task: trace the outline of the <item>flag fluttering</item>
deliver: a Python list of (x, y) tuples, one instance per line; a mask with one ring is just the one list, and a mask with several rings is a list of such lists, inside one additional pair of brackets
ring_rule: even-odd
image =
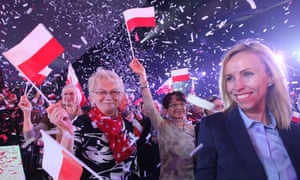
[(293, 111), (292, 119), (292, 123), (293, 122), (297, 124), (300, 124), (300, 113), (295, 111)]
[(126, 10), (123, 13), (124, 17), (128, 32), (132, 32), (135, 28), (140, 27), (155, 27), (156, 25), (155, 15), (154, 8), (152, 5), (151, 7), (141, 8), (134, 8)]
[(85, 105), (86, 101), (86, 97), (78, 79), (74, 69), (71, 64), (69, 64), (68, 69), (66, 84), (66, 85), (71, 84), (72, 84), (76, 86), (77, 86), (80, 91), (81, 95), (80, 100), (81, 98), (80, 106), (83, 107), (81, 106)]
[(173, 91), (172, 82), (172, 78), (168, 78), (157, 90), (157, 94), (159, 95), (163, 94), (167, 94)]
[(189, 94), (186, 99), (187, 101), (188, 102), (199, 107), (210, 110), (213, 110), (215, 105), (211, 102), (197, 96)]
[(41, 85), (48, 76), (52, 71), (52, 69), (47, 66), (43, 69), (43, 70), (39, 72), (36, 76), (32, 77), (31, 81), (37, 85)]
[(7, 58), (11, 63), (13, 65), (23, 74), (28, 78), (33, 81), (39, 74), (43, 76), (50, 74), (49, 70), (48, 65), (56, 59), (64, 50), (62, 46), (52, 35), (43, 24), (38, 24), (22, 41), (7, 51), (3, 52), (3, 56)]
[(183, 69), (179, 69), (171, 71), (171, 75), (172, 79), (173, 82), (177, 82), (186, 81), (190, 79), (189, 72), (188, 73), (188, 68), (181, 68)]
[(75, 180), (79, 180), (83, 171), (83, 167), (75, 160), (73, 156), (71, 156), (69, 152), (68, 152), (55, 140), (43, 131), (41, 131), (42, 137), (44, 144), (44, 152), (42, 164), (43, 169), (47, 171), (49, 175), (50, 175), (54, 178), (52, 179), (61, 180), (66, 180), (70, 179)]

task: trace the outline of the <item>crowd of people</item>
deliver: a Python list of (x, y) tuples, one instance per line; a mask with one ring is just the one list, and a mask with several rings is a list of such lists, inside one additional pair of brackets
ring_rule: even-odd
[(47, 104), (37, 90), (32, 98), (25, 90), (20, 97), (5, 88), (0, 95), (1, 109), (1, 126), (0, 141), (1, 145), (22, 144), (32, 141), (30, 145), (23, 147), (22, 156), (26, 179), (52, 179), (41, 167), (41, 160), (43, 155), (40, 130), (53, 130), (53, 137), (63, 146), (72, 153), (95, 172), (97, 176), (85, 168), (80, 179), (128, 179), (132, 180), (197, 179), (298, 179), (300, 175), (300, 157), (298, 151), (300, 143), (294, 140), (300, 137), (300, 127), (291, 121), (293, 113), (300, 105), (291, 101), (286, 78), (283, 69), (276, 64), (273, 53), (269, 47), (258, 41), (249, 40), (238, 43), (223, 56), (219, 82), (220, 95), (211, 95), (205, 99), (214, 104), (214, 109), (209, 109), (188, 103), (185, 95), (182, 91), (174, 91), (165, 95), (160, 103), (152, 97), (147, 77), (147, 70), (137, 58), (133, 58), (129, 65), (131, 69), (139, 78), (140, 90), (142, 101), (135, 105), (125, 92), (125, 85), (121, 77), (111, 70), (99, 69), (91, 75), (88, 81), (89, 104), (89, 111), (83, 111), (80, 105), (80, 92), (76, 85), (65, 85), (61, 91), (61, 100), (52, 104)]

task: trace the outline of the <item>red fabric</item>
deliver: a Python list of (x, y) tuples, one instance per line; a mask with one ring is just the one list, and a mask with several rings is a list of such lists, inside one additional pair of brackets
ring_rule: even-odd
[(155, 27), (156, 25), (155, 15), (154, 8), (153, 6), (149, 7), (141, 8), (136, 8), (128, 9), (123, 12), (124, 18), (127, 26), (128, 32), (130, 32), (139, 27)]
[(155, 17), (139, 17), (135, 18), (128, 20), (127, 25), (129, 33), (130, 32), (134, 30), (135, 28), (140, 27), (155, 27), (156, 25)]
[(173, 91), (172, 83), (172, 79), (171, 78), (166, 81), (158, 88), (157, 93), (159, 95), (163, 94), (167, 94)]
[(35, 83), (35, 84), (39, 86), (40, 85), (43, 83), (46, 78), (46, 76), (39, 74), (37, 74), (37, 75), (31, 78), (31, 81)]
[(180, 75), (172, 77), (173, 82), (178, 82), (185, 81), (189, 80), (189, 75), (188, 74), (186, 75)]
[[(59, 174), (59, 180), (66, 180), (70, 179), (75, 180), (79, 180), (83, 171), (83, 170), (82, 166), (75, 161), (70, 155), (63, 150), (62, 152), (64, 157), (62, 163), (61, 168)], [(71, 167), (73, 168), (70, 168)]]
[(141, 98), (137, 98), (139, 99), (135, 100), (133, 104), (136, 106), (138, 106), (142, 101), (143, 103), (143, 99)]
[(294, 123), (299, 124), (300, 122), (300, 113), (299, 112), (295, 112), (295, 110), (293, 113), (292, 120)]
[(75, 70), (74, 70), (72, 65), (70, 64), (69, 63), (67, 76), (66, 83), (67, 84), (73, 84), (78, 87), (79, 91), (80, 89), (81, 96), (81, 100), (80, 105), (81, 107), (85, 105), (87, 100), (86, 101), (86, 97), (82, 88), (75, 72)]
[(134, 127), (134, 134), (139, 137), (141, 136), (141, 132), (138, 128)]
[(111, 119), (111, 117), (107, 116), (101, 112), (98, 108), (94, 107), (93, 107), (89, 113), (89, 116), (94, 123), (95, 121), (97, 125), (100, 130), (105, 133), (106, 136), (108, 137), (109, 145), (113, 153), (115, 160), (119, 163), (125, 160), (135, 151), (135, 147), (133, 146), (129, 146), (129, 142), (127, 138), (121, 130), (122, 130), (122, 117), (120, 112), (118, 116), (116, 119)]
[(47, 66), (59, 56), (64, 50), (64, 49), (55, 38), (53, 38), (45, 45), (29, 59), (28, 59), (23, 63), (19, 65), (19, 69), (30, 79), (31, 79), (38, 74), (41, 70)]
[(186, 81), (190, 79), (188, 69), (186, 68), (181, 68), (183, 69), (179, 69), (171, 71), (171, 75), (172, 79), (173, 82), (177, 82)]
[(1, 138), (4, 144), (7, 142), (8, 138), (5, 134), (0, 134), (0, 140)]

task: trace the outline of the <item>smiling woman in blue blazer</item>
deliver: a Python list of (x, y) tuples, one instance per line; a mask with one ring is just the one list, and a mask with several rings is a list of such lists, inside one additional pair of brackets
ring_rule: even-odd
[(260, 42), (252, 40), (246, 40), (239, 43), (226, 53), (223, 59), (221, 69), (219, 82), (220, 90), (225, 106), (224, 112), (215, 114), (204, 118), (201, 122), (196, 144), (202, 144), (202, 148), (196, 153), (196, 163), (195, 176), (197, 180), (222, 179), (260, 179), (300, 179), (300, 128), (291, 123), (292, 111), (286, 80), (284, 67), (276, 63), (272, 50), (267, 46)]

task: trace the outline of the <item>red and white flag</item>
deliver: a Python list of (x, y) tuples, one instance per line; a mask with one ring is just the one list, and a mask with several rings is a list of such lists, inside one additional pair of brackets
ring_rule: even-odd
[(126, 10), (123, 13), (126, 24), (128, 31), (129, 32), (133, 31), (135, 28), (140, 27), (154, 27), (156, 26), (156, 22), (155, 17), (154, 7), (152, 6), (153, 7), (139, 8), (134, 8)]
[(300, 124), (300, 113), (299, 112), (293, 111), (292, 120), (294, 123), (299, 124)]
[(40, 73), (53, 61), (65, 50), (61, 45), (52, 35), (46, 28), (43, 24), (38, 24), (20, 43), (16, 45), (12, 48), (5, 52), (3, 52), (3, 56), (7, 58), (18, 70), (31, 80), (38, 74)]
[(66, 85), (71, 84), (75, 85), (76, 86), (77, 86), (80, 91), (81, 95), (80, 100), (81, 98), (80, 106), (82, 107), (86, 102), (86, 98), (79, 81), (76, 75), (75, 71), (72, 66), (73, 65), (69, 64), (68, 69), (66, 84)]
[(214, 109), (214, 104), (211, 102), (207, 100), (191, 94), (187, 94), (189, 95), (186, 97), (187, 102), (189, 102), (189, 103), (205, 109), (212, 110)]
[(163, 94), (167, 94), (173, 91), (172, 83), (172, 79), (170, 78), (167, 80), (158, 88), (157, 93), (159, 95)]
[(35, 76), (31, 78), (31, 81), (37, 85), (39, 86), (39, 84), (40, 86), (52, 71), (52, 69), (47, 66), (44, 68), (44, 69)]
[(186, 81), (190, 79), (189, 75), (188, 68), (181, 68), (183, 69), (179, 69), (171, 71), (171, 75), (173, 82), (177, 82)]
[(66, 180), (70, 179), (75, 180), (79, 180), (83, 171), (83, 167), (76, 161), (74, 156), (69, 152), (66, 150), (55, 140), (43, 131), (41, 131), (42, 137), (42, 139), (44, 143), (44, 151), (42, 163), (42, 168), (47, 171), (49, 175), (50, 175), (56, 180)]

